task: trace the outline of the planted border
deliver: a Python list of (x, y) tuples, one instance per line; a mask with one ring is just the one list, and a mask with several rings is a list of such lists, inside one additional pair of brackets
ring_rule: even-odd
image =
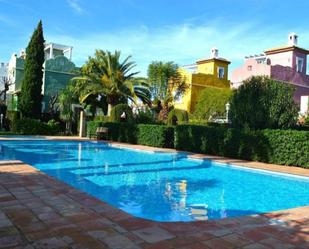
[(305, 131), (285, 130), (273, 130), (269, 129), (265, 130), (251, 130), (217, 127), (213, 127), (193, 125), (179, 125), (175, 127), (175, 148), (188, 151), (214, 155), (271, 163), (285, 165), (301, 166), (299, 167), (309, 168), (309, 132)]
[(92, 121), (87, 122), (87, 133), (89, 137), (91, 134), (95, 134), (97, 127), (103, 126), (108, 128), (109, 132), (108, 139), (113, 141), (124, 142), (128, 143), (146, 145), (155, 147), (170, 148), (174, 148), (174, 128), (161, 125), (156, 125), (140, 124), (138, 125), (130, 123), (118, 123), (110, 122)]
[(163, 125), (156, 125), (140, 124), (136, 127), (138, 128), (137, 137), (137, 142), (138, 144), (151, 146), (165, 148), (174, 148), (174, 128), (172, 127), (167, 126)]

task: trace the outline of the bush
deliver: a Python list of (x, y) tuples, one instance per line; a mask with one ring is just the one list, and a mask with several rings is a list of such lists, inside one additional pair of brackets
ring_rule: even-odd
[(19, 119), (16, 123), (15, 131), (14, 129), (13, 131), (23, 135), (54, 135), (60, 130), (57, 130), (57, 125), (52, 123), (48, 124), (44, 123), (39, 120), (27, 118), (22, 118), (24, 119)]
[(309, 127), (309, 114), (306, 114), (308, 115), (304, 118), (304, 122), (303, 125), (307, 127)]
[(48, 121), (47, 124), (50, 128), (50, 130), (52, 134), (56, 134), (60, 132), (61, 128), (60, 123), (53, 119), (52, 119)]
[(174, 148), (174, 128), (163, 125), (157, 125), (139, 124), (137, 127), (138, 130), (137, 135), (137, 142), (138, 144), (151, 146), (165, 148)]
[(230, 128), (189, 125), (180, 125), (175, 128), (175, 148), (188, 151), (216, 155), (242, 159), (259, 161), (269, 163), (299, 166), (309, 168), (309, 157), (308, 153), (309, 149), (309, 132), (305, 131), (279, 130), (272, 130), (268, 129), (264, 130), (251, 130)]
[(173, 110), (169, 112), (168, 117), (168, 124), (171, 125), (176, 125), (182, 123), (187, 123), (189, 121), (188, 112), (184, 110), (177, 109), (173, 109)]
[(139, 124), (156, 124), (158, 123), (156, 119), (154, 114), (149, 110), (145, 111), (146, 112), (142, 111), (139, 111), (135, 118), (135, 122)]
[(121, 122), (121, 116), (123, 112), (126, 114), (126, 118), (125, 120), (126, 122), (130, 122), (134, 121), (132, 110), (127, 104), (119, 104), (115, 106), (114, 106), (111, 111), (110, 118), (110, 122)]
[(294, 89), (291, 85), (282, 82), (276, 81), (266, 77), (256, 76), (258, 77), (253, 77), (246, 81), (244, 83), (233, 95), (231, 99), (231, 110), (230, 115), (232, 124), (238, 127), (247, 127), (255, 129), (275, 128), (291, 128), (296, 125), (298, 114), (298, 109), (293, 99)]
[(225, 104), (230, 101), (233, 91), (228, 88), (216, 88), (208, 87), (201, 91), (199, 95), (197, 103), (194, 110), (193, 115), (195, 119), (209, 120), (210, 117), (225, 117), (226, 109)]
[(15, 131), (16, 129), (16, 124), (17, 122), (20, 118), (20, 113), (17, 111), (7, 111), (6, 114), (6, 125), (5, 125), (7, 129), (11, 131)]
[(95, 134), (97, 127), (107, 127), (109, 130), (108, 134), (108, 139), (115, 141), (136, 144), (134, 143), (145, 145), (157, 147), (174, 148), (174, 128), (161, 125), (153, 125), (141, 124), (137, 125), (130, 123), (118, 123), (106, 122), (88, 121), (87, 124), (87, 132), (88, 136), (91, 134)]
[(90, 121), (88, 122), (87, 123), (87, 135), (90, 136), (90, 134), (95, 134), (96, 132), (97, 127), (107, 127), (108, 129), (108, 139), (114, 141), (130, 143), (136, 143), (136, 135), (137, 129), (136, 125), (132, 123), (128, 123), (124, 122), (125, 123), (108, 122), (94, 121)]
[(104, 115), (100, 116), (95, 116), (93, 120), (94, 121), (108, 122), (109, 121), (109, 117), (107, 116), (102, 116)]
[(272, 130), (268, 129), (262, 131), (264, 136), (267, 138), (272, 153), (270, 158), (269, 156), (269, 163), (289, 165), (302, 166), (309, 169), (309, 131), (284, 130)]

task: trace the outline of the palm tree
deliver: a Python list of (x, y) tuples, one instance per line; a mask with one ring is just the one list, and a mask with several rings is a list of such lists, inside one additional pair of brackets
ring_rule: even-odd
[(126, 101), (129, 99), (135, 103), (137, 98), (141, 99), (145, 103), (149, 104), (151, 95), (149, 89), (148, 84), (133, 77), (139, 72), (130, 72), (136, 66), (134, 62), (129, 61), (131, 56), (126, 57), (123, 62), (120, 62), (120, 51), (116, 51), (112, 53), (108, 51), (97, 50), (94, 58), (90, 57), (86, 64), (81, 68), (82, 76), (71, 79), (78, 82), (77, 84), (80, 94), (80, 102), (83, 103), (91, 96), (105, 96), (108, 106), (108, 117), (110, 114), (111, 108), (124, 100)]
[(178, 65), (173, 62), (167, 62), (165, 63), (161, 61), (153, 61), (148, 67), (148, 80), (150, 87), (154, 100), (152, 107), (158, 114), (158, 118), (163, 121), (167, 119), (169, 111), (171, 110), (174, 101), (183, 96), (188, 88), (185, 78), (180, 74)]
[(59, 108), (60, 112), (60, 119), (62, 119), (66, 124), (66, 133), (71, 134), (72, 132), (72, 123), (75, 121), (76, 117), (73, 107), (74, 104), (78, 104), (78, 98), (76, 94), (75, 89), (73, 84), (69, 84), (66, 88), (62, 90), (58, 97)]

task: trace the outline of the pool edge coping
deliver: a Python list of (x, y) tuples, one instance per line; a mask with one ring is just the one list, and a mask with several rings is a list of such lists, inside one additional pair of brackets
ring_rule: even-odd
[[(232, 217), (228, 217), (217, 219), (204, 220), (186, 221), (157, 221), (140, 217), (135, 216), (119, 208), (115, 207), (107, 202), (96, 197), (82, 190), (76, 188), (61, 180), (42, 171), (31, 165), (20, 160), (0, 160), (0, 173), (2, 173), (1, 168), (3, 166), (17, 167), (15, 165), (20, 165), (25, 166), (30, 169), (37, 174), (40, 174), (47, 178), (51, 179), (51, 180), (66, 186), (66, 188), (72, 189), (83, 194), (85, 194), (90, 198), (94, 199), (98, 202), (108, 206), (114, 211), (123, 213), (131, 218), (131, 219), (140, 220), (153, 223), (162, 224), (188, 224), (193, 223), (214, 222), (218, 222), (222, 221), (240, 219), (248, 217), (256, 218), (257, 217), (262, 218), (267, 217), (271, 217), (276, 214), (285, 212), (290, 213), (299, 209), (305, 208), (309, 209), (309, 205), (295, 207), (293, 208), (278, 210), (269, 212), (259, 213), (249, 215), (245, 215)], [(16, 170), (17, 174), (27, 174), (27, 173)]]

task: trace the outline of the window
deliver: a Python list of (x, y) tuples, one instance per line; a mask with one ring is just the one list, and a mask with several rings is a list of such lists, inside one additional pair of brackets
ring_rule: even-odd
[(296, 68), (297, 72), (303, 72), (303, 69), (304, 59), (299, 57), (296, 57)]
[(223, 67), (218, 67), (218, 78), (223, 79), (224, 77), (225, 72), (225, 68)]
[(176, 94), (176, 91), (173, 91), (174, 100), (176, 104), (180, 104), (183, 103), (182, 98), (182, 96)]
[(252, 66), (250, 65), (247, 67), (248, 71), (252, 71)]

